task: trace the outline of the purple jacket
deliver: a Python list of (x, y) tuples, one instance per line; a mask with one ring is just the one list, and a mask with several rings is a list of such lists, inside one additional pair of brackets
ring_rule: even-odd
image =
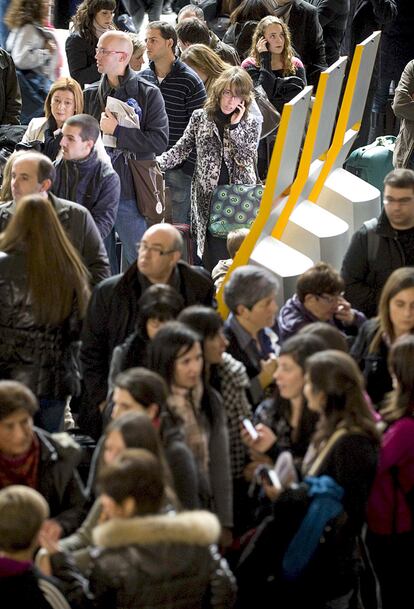
[[(295, 293), (293, 297), (289, 298), (281, 309), (278, 316), (279, 340), (282, 343), (289, 338), (297, 333), (303, 327), (311, 323), (319, 321), (300, 301)], [(341, 322), (333, 318), (327, 322), (337, 328), (343, 333), (347, 335), (356, 335), (360, 326), (366, 321), (365, 315), (361, 312), (356, 310), (354, 323), (348, 327)]]
[[(383, 436), (377, 472), (368, 502), (367, 519), (369, 529), (377, 534), (388, 535), (393, 534), (393, 522), (395, 517), (396, 532), (401, 533), (413, 530), (414, 526), (410, 508), (403, 494), (414, 488), (414, 417), (406, 416), (398, 420), (387, 429)], [(398, 477), (398, 484), (393, 483), (392, 468), (394, 468)]]

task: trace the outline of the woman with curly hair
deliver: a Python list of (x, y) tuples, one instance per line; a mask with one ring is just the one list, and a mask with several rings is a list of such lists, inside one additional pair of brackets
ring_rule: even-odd
[(116, 28), (113, 22), (113, 18), (116, 5), (115, 0), (84, 0), (78, 7), (76, 13), (72, 18), (73, 24), (73, 29), (66, 41), (66, 51), (70, 74), (83, 88), (85, 84), (89, 84), (100, 80), (101, 76), (97, 68), (95, 56), (95, 50), (100, 36), (109, 30)]
[(49, 1), (17, 0), (12, 0), (6, 14), (4, 21), (11, 31), (6, 42), (6, 49), (10, 54), (15, 64), (22, 95), (22, 113), (21, 118), (22, 124), (28, 123), (31, 118), (41, 115), (43, 104), (52, 81), (56, 78), (59, 61), (59, 55), (54, 35), (48, 26), (49, 6)]
[(194, 148), (197, 153), (197, 160), (191, 186), (191, 227), (197, 242), (197, 250), (200, 257), (204, 254), (212, 194), (217, 186), (223, 184), (256, 184), (255, 164), (260, 133), (260, 123), (250, 110), (253, 99), (253, 83), (246, 71), (239, 67), (228, 68), (217, 78), (209, 94), (204, 108), (195, 110), (183, 135), (173, 147), (158, 158), (162, 170), (170, 169), (182, 163), (189, 155)]
[(306, 79), (304, 67), (300, 59), (294, 56), (288, 27), (282, 20), (274, 16), (267, 16), (259, 22), (253, 35), (252, 44), (250, 51), (250, 56), (243, 61), (242, 65), (249, 73), (255, 85), (262, 85), (269, 99), (280, 113), (284, 104), (289, 101), (306, 85)]

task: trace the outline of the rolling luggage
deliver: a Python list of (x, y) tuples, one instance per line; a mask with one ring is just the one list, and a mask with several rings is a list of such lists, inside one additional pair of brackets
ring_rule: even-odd
[(374, 142), (370, 144), (353, 151), (344, 164), (345, 169), (372, 185), (378, 188), (382, 196), (383, 190), (383, 182), (386, 175), (393, 170), (392, 160), (396, 136), (383, 136), (377, 138)]

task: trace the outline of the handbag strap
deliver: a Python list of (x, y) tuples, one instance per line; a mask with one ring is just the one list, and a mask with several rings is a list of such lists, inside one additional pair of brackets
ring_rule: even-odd
[(330, 437), (328, 441), (320, 452), (307, 473), (307, 476), (316, 476), (321, 465), (325, 458), (331, 450), (336, 442), (343, 436), (349, 433), (349, 430), (343, 427), (341, 427), (334, 432)]

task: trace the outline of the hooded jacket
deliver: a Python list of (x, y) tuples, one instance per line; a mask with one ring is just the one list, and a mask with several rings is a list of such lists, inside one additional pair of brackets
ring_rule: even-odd
[(218, 540), (220, 528), (216, 517), (208, 511), (181, 512), (177, 515), (154, 515), (124, 519), (114, 519), (96, 528), (93, 537), (98, 549), (93, 556), (94, 566), (90, 579), (92, 589), (99, 607), (115, 609), (134, 609), (141, 606), (147, 609), (198, 609), (210, 607), (227, 609), (233, 606), (235, 588), (234, 579), (225, 560), (221, 559), (214, 545)]
[(103, 239), (109, 235), (115, 223), (119, 203), (120, 191), (120, 181), (118, 176), (111, 165), (99, 159), (95, 149), (83, 160), (70, 160), (60, 159), (56, 164), (56, 176), (53, 186), (54, 193), (58, 196), (75, 202), (87, 208), (90, 212)]

